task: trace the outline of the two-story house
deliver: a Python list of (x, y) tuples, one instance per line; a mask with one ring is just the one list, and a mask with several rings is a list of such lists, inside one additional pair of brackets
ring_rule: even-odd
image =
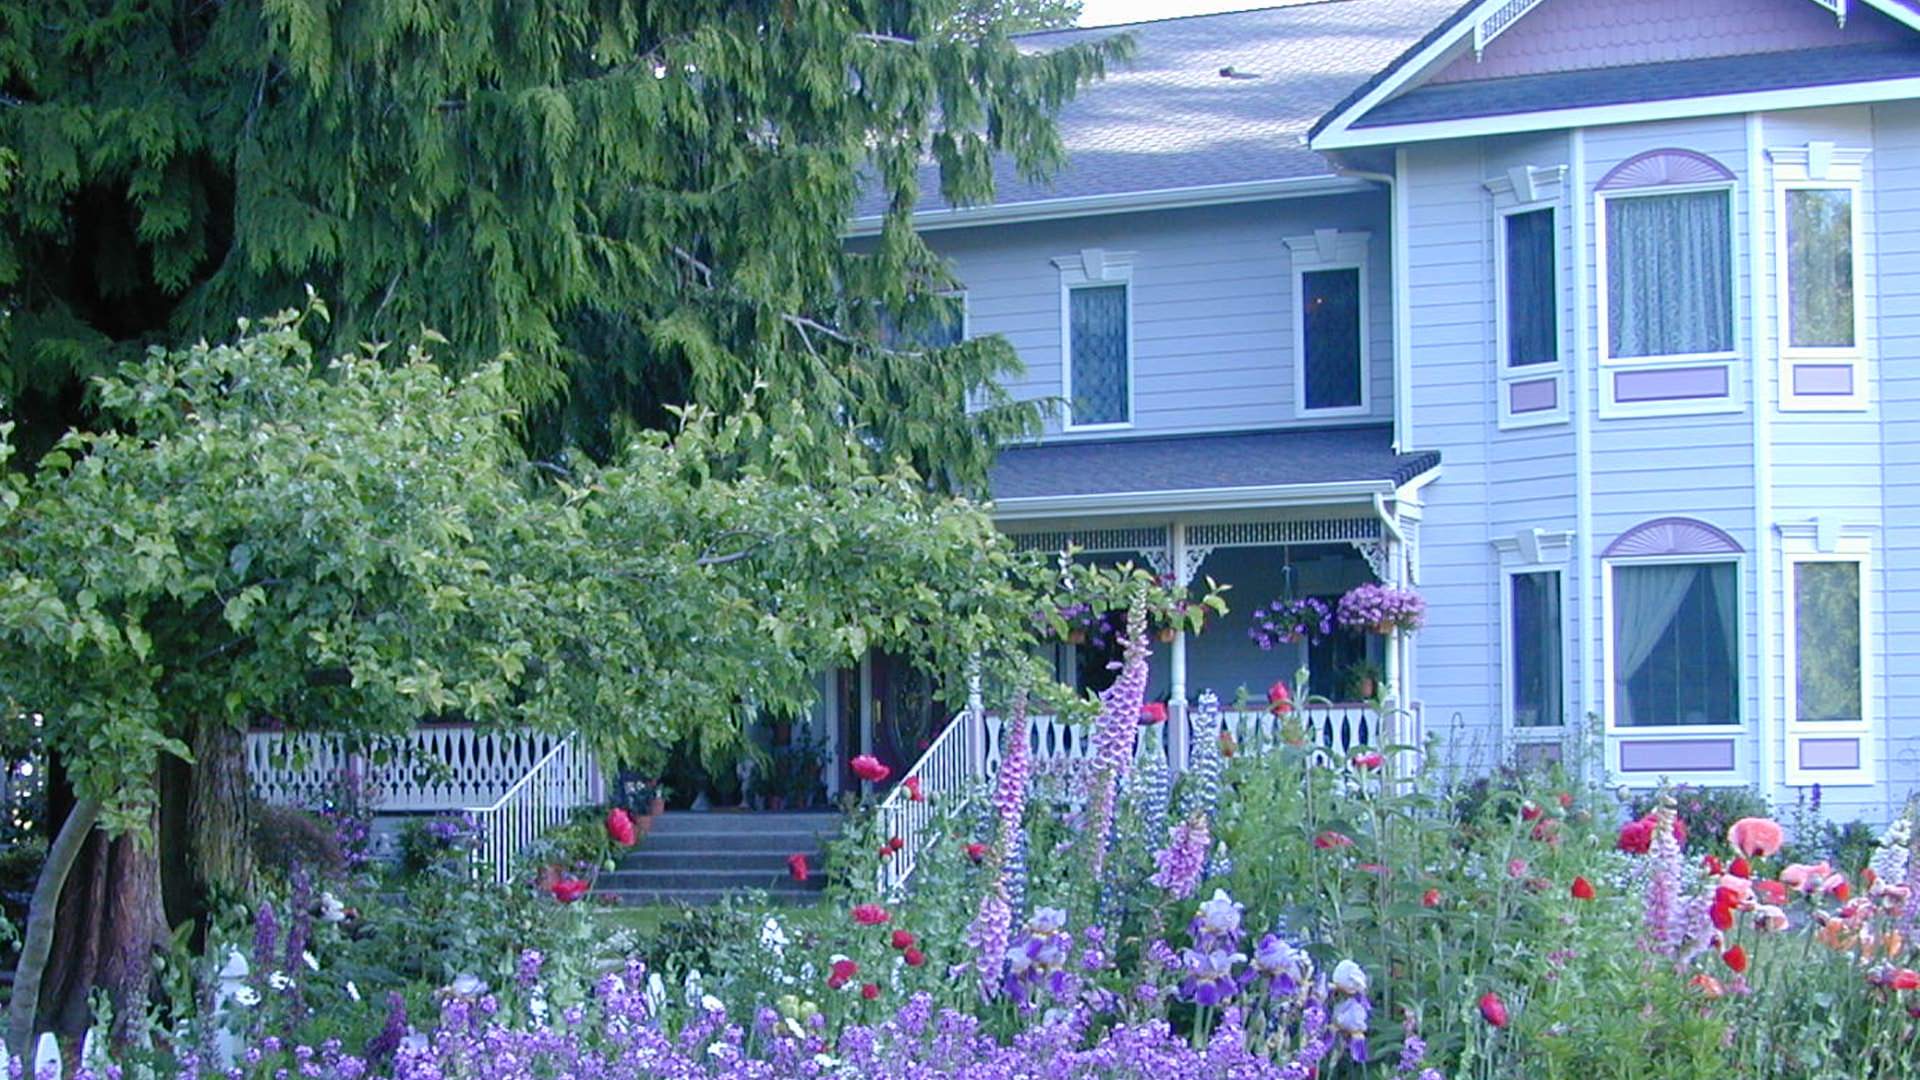
[[(1071, 165), (1049, 186), (1005, 177), (991, 206), (924, 206), (917, 219), (965, 282), (963, 333), (1006, 335), (1028, 367), (1017, 391), (1066, 403), (1043, 440), (1004, 452), (993, 481), (996, 517), (1024, 545), (1147, 562), (1184, 580), (1207, 575), (1232, 585), (1233, 614), (1205, 631), (1156, 644), (1152, 695), (1181, 706), (1208, 688), (1228, 699), (1308, 665), (1316, 693), (1342, 697), (1341, 673), (1378, 665), (1393, 701), (1462, 763), (1563, 755), (1585, 743), (1623, 783), (1755, 784), (1777, 799), (1817, 782), (1836, 813), (1885, 819), (1920, 781), (1920, 737), (1898, 718), (1920, 707), (1920, 404), (1920, 250), (1920, 28), (1920, 6), (1896, 0), (1323, 0), (1256, 11), (1137, 24), (1138, 60), (1087, 91), (1061, 117)], [(1368, 579), (1410, 585), (1428, 601), (1419, 632), (1258, 643), (1256, 609), (1277, 600), (1331, 598)], [(1095, 682), (1105, 659), (1098, 634), (1061, 648), (1061, 674)], [(872, 724), (878, 672), (863, 669), (837, 706)], [(1029, 37), (1034, 49), (1087, 32), (1068, 31)]]

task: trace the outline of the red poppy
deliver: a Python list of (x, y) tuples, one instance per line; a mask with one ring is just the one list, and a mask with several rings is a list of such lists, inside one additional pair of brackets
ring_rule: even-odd
[(1702, 860), (1703, 869), (1712, 876), (1718, 877), (1725, 873), (1725, 869), (1720, 859), (1716, 855), (1708, 854)]
[(1890, 982), (1891, 987), (1896, 990), (1911, 990), (1920, 989), (1920, 973), (1912, 969), (1901, 968), (1895, 971)]
[(1348, 837), (1336, 831), (1329, 830), (1319, 833), (1312, 842), (1317, 849), (1325, 850), (1349, 847), (1353, 845), (1353, 841)]
[(1165, 704), (1157, 702), (1148, 702), (1141, 707), (1139, 718), (1140, 725), (1149, 726), (1164, 723), (1168, 717), (1168, 711)]
[(862, 985), (860, 992), (863, 998), (870, 1001), (875, 1000), (880, 996), (880, 988), (874, 983), (869, 982)]
[(1575, 801), (1573, 796), (1569, 793), (1562, 792), (1554, 796), (1563, 810), (1571, 809)]
[(1736, 944), (1722, 954), (1722, 958), (1729, 968), (1737, 974), (1744, 973), (1748, 967), (1748, 958), (1743, 946)]
[(1479, 1011), (1487, 1023), (1496, 1028), (1505, 1028), (1509, 1021), (1508, 1010), (1498, 995), (1491, 990), (1482, 995), (1478, 1002)]
[(1632, 854), (1646, 854), (1650, 850), (1653, 828), (1651, 822), (1643, 819), (1627, 823), (1620, 828), (1617, 841), (1618, 850)]
[(884, 844), (877, 849), (877, 854), (879, 858), (884, 859), (890, 858), (895, 850), (888, 845)]
[(903, 929), (896, 929), (891, 933), (890, 942), (892, 947), (898, 950), (905, 950), (916, 944), (916, 938), (910, 931)]
[(794, 880), (798, 882), (807, 882), (810, 873), (807, 854), (797, 853), (788, 856), (786, 860), (790, 876)]
[(889, 838), (886, 845), (890, 849), (896, 852), (904, 848), (905, 844), (904, 840), (900, 837), (896, 835)]
[(1423, 894), (1421, 900), (1422, 906), (1428, 908), (1437, 908), (1441, 902), (1441, 892), (1436, 888), (1429, 888)]
[(904, 961), (911, 967), (919, 967), (924, 965), (926, 958), (924, 953), (916, 947), (909, 947), (903, 951)]
[(561, 903), (572, 903), (581, 899), (590, 889), (589, 883), (583, 879), (567, 877), (555, 880), (548, 888), (555, 899)]
[(851, 911), (851, 916), (857, 924), (869, 926), (881, 925), (890, 921), (890, 915), (885, 908), (877, 904), (867, 903), (855, 906)]
[(1523, 821), (1534, 821), (1540, 818), (1544, 812), (1542, 808), (1531, 800), (1526, 800), (1521, 807), (1521, 817)]
[(1284, 681), (1277, 681), (1268, 688), (1267, 695), (1270, 712), (1283, 715), (1292, 711), (1294, 706), (1287, 686)]
[(1353, 755), (1351, 760), (1354, 767), (1365, 770), (1377, 770), (1384, 766), (1384, 756), (1377, 751), (1364, 751)]
[(1559, 831), (1560, 823), (1557, 819), (1547, 818), (1535, 822), (1531, 830), (1533, 840), (1557, 847), (1561, 841)]
[(921, 785), (921, 778), (917, 776), (909, 776), (902, 782), (902, 786), (908, 791), (910, 801), (919, 802), (924, 801), (924, 796)]
[(1827, 893), (1843, 903), (1850, 899), (1851, 891), (1849, 883), (1842, 877), (1837, 884), (1830, 884), (1824, 889)]
[(859, 972), (859, 966), (855, 961), (848, 959), (842, 959), (833, 962), (831, 966), (831, 976), (845, 981), (849, 980)]
[(1785, 885), (1778, 881), (1769, 879), (1757, 880), (1752, 883), (1754, 891), (1767, 903), (1776, 906), (1787, 904), (1788, 891)]
[(968, 858), (977, 865), (983, 861), (987, 851), (987, 847), (984, 843), (972, 842), (965, 845), (964, 851)]
[(614, 807), (608, 811), (605, 822), (605, 828), (610, 838), (617, 844), (624, 847), (633, 846), (637, 841), (637, 830), (634, 822), (628, 811), (619, 807)]
[(1710, 909), (1710, 919), (1713, 926), (1722, 931), (1731, 929), (1734, 921), (1734, 908), (1716, 902)]
[(1751, 878), (1751, 865), (1746, 857), (1736, 857), (1728, 867), (1728, 872), (1735, 876), (1743, 878)]
[(1584, 901), (1593, 901), (1596, 897), (1596, 891), (1590, 882), (1583, 876), (1576, 876), (1571, 886), (1571, 894), (1574, 899)]
[(853, 758), (850, 764), (855, 774), (865, 781), (876, 783), (883, 781), (891, 774), (891, 768), (871, 755), (862, 754)]

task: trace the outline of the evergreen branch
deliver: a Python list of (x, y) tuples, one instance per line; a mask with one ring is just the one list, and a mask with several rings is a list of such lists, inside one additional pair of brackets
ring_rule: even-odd
[(859, 40), (882, 44), (894, 44), (914, 46), (919, 43), (913, 39), (873, 32), (858, 32), (853, 36)]

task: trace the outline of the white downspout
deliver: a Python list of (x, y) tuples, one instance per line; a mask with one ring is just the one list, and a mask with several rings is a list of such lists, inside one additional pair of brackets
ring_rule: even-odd
[(1336, 173), (1383, 184), (1389, 189), (1390, 292), (1393, 316), (1392, 346), (1393, 382), (1393, 445), (1396, 452), (1406, 452), (1413, 446), (1411, 398), (1412, 370), (1411, 347), (1411, 297), (1406, 275), (1410, 259), (1408, 228), (1407, 186), (1404, 182), (1405, 168), (1405, 149), (1395, 149), (1394, 173), (1390, 174), (1335, 166)]
[(1771, 414), (1774, 398), (1768, 314), (1771, 296), (1765, 255), (1767, 196), (1761, 181), (1766, 172), (1763, 117), (1756, 112), (1746, 116), (1750, 305), (1749, 362), (1754, 441), (1754, 555), (1757, 623), (1757, 779), (1761, 795), (1771, 804), (1775, 793), (1775, 738), (1773, 681), (1774, 663), (1771, 547), (1773, 540)]
[[(1572, 422), (1575, 447), (1575, 587), (1580, 630), (1576, 638), (1578, 662), (1577, 706), (1583, 731), (1595, 714), (1593, 694), (1599, 666), (1595, 656), (1600, 634), (1605, 632), (1598, 606), (1593, 548), (1591, 403), (1593, 362), (1589, 350), (1593, 334), (1590, 303), (1589, 228), (1585, 130), (1577, 127), (1570, 132), (1569, 164), (1573, 256), (1574, 334)], [(1608, 770), (1612, 752), (1604, 735), (1602, 741), (1602, 770)], [(1598, 718), (1605, 732), (1605, 717)]]

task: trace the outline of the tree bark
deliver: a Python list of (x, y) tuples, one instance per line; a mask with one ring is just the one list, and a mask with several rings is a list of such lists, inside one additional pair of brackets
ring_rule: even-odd
[(189, 871), (194, 893), (190, 907), (178, 910), (170, 908), (171, 921), (176, 925), (187, 918), (202, 919), (211, 900), (220, 896), (243, 897), (252, 886), (254, 869), (250, 811), (252, 798), (246, 765), (244, 733), (222, 722), (205, 722), (196, 734), (189, 782), (186, 857), (181, 861)]
[[(165, 948), (169, 936), (160, 892), (160, 865), (154, 824), (145, 832), (112, 837), (96, 829), (88, 836), (55, 911), (53, 938), (61, 944), (48, 963), (38, 997), (37, 1030), (50, 1030), (67, 1042), (80, 1039), (92, 1023), (90, 995), (96, 988), (105, 992), (114, 1009), (116, 1042), (132, 1023), (144, 1021), (154, 955)], [(15, 986), (16, 1001), (26, 999), (21, 987)]]
[(10, 1007), (8, 1042), (15, 1058), (31, 1061), (31, 1046), (34, 1036), (42, 982), (55, 933), (56, 912), (71, 871), (93, 831), (102, 805), (96, 800), (82, 800), (70, 811), (49, 849), (32, 896), (20, 958), (16, 968)]

